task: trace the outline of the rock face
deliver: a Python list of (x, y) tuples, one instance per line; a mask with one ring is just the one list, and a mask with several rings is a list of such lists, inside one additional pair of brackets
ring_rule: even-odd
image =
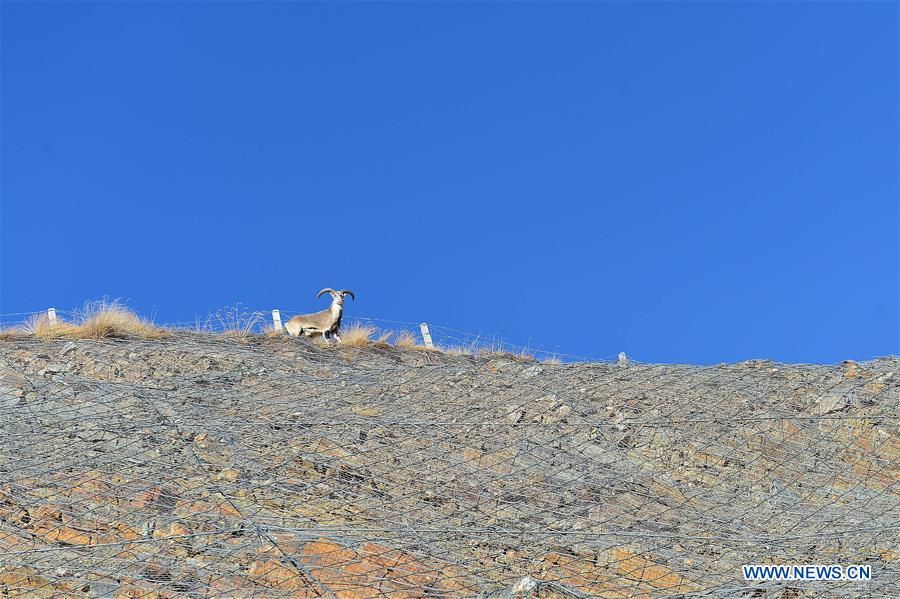
[[(448, 355), (430, 351), (389, 348), (320, 347), (306, 340), (179, 333), (165, 339), (102, 342), (14, 340), (0, 343), (0, 595), (36, 597), (474, 597), (897, 596), (900, 592), (900, 487), (898, 361), (894, 358), (832, 366), (787, 365), (761, 361), (706, 367), (620, 363), (541, 364), (504, 357)], [(871, 564), (871, 582), (748, 582), (739, 566), (758, 563)]]

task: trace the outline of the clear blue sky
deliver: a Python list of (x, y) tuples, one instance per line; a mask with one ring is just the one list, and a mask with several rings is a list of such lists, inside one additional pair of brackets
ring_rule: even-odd
[(581, 355), (604, 357), (622, 350), (642, 360), (704, 363), (752, 358), (823, 362), (898, 353), (898, 229), (898, 4), (893, 2), (739, 3), (149, 3), (2, 2), (2, 260), (0, 313), (73, 306), (101, 296), (120, 297), (160, 321), (186, 320), (238, 301), (256, 308), (319, 309), (328, 302), (313, 297), (322, 286), (351, 287), (359, 294), (347, 314), (434, 323)]

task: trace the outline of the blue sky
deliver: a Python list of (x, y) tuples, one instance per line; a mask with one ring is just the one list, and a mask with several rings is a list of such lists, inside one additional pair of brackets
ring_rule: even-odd
[(73, 306), (104, 296), (126, 298), (135, 309), (163, 321), (184, 321), (239, 301), (254, 308), (320, 309), (314, 295), (322, 286), (352, 287), (359, 295), (347, 314), (442, 325), (584, 356), (605, 357), (623, 350), (641, 360), (704, 363), (754, 358), (823, 363), (898, 353), (900, 256), (898, 201), (898, 3), (151, 3), (2, 2), (0, 313)]

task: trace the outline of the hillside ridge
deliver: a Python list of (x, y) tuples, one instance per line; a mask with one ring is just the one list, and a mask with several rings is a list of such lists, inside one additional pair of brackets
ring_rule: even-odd
[[(20, 336), (0, 343), (0, 592), (30, 596), (226, 597), (350, 597), (598, 596), (602, 597), (729, 596), (768, 592), (775, 596), (895, 596), (900, 584), (898, 536), (900, 447), (897, 431), (900, 402), (897, 357), (832, 365), (796, 365), (757, 360), (711, 366), (596, 363), (544, 363), (508, 355), (458, 355), (388, 346), (343, 347), (281, 337), (175, 332), (160, 339), (42, 340)], [(871, 582), (755, 583), (741, 579), (742, 563), (870, 563), (875, 573)]]

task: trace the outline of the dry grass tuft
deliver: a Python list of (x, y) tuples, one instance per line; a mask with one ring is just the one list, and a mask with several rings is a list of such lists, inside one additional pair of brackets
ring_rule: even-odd
[(66, 336), (74, 336), (80, 338), (100, 339), (132, 337), (157, 338), (167, 336), (168, 332), (149, 321), (141, 318), (117, 300), (110, 301), (106, 299), (87, 303), (84, 308), (76, 314), (81, 323), (73, 327), (74, 331)]
[(394, 345), (397, 347), (406, 348), (408, 349), (417, 347), (416, 337), (409, 331), (402, 331), (395, 336)]
[(224, 337), (233, 340), (242, 345), (246, 345), (250, 344), (254, 334), (250, 332), (235, 330), (226, 330), (219, 333)]
[(72, 337), (77, 335), (78, 330), (77, 326), (58, 318), (56, 324), (51, 323), (50, 319), (46, 313), (40, 313), (31, 316), (21, 327), (21, 333), (30, 334), (42, 339), (51, 339), (65, 337)]
[(386, 347), (390, 345), (390, 340), (394, 335), (393, 331), (384, 330), (380, 334), (374, 341), (373, 344), (378, 347)]
[(197, 330), (204, 332), (219, 332), (229, 337), (238, 339), (251, 336), (255, 332), (257, 325), (261, 323), (264, 317), (263, 313), (246, 309), (239, 301), (232, 307), (228, 307), (218, 310), (214, 313), (210, 313), (202, 323), (198, 322)]
[(284, 329), (280, 330), (276, 330), (273, 325), (265, 325), (262, 330), (262, 334), (268, 337), (280, 337), (286, 335)]
[(471, 347), (459, 346), (454, 346), (441, 349), (443, 352), (449, 355), (466, 355), (470, 356), (475, 354), (475, 351)]
[(551, 355), (543, 358), (540, 362), (547, 364), (552, 364), (554, 365), (563, 363), (559, 357), (555, 355)]
[(352, 347), (361, 347), (369, 344), (373, 335), (376, 331), (375, 326), (354, 324), (340, 334), (341, 340), (341, 345)]
[(101, 300), (87, 303), (82, 310), (74, 312), (75, 322), (66, 321), (58, 316), (56, 323), (52, 323), (46, 313), (35, 314), (18, 327), (7, 329), (2, 332), (2, 339), (6, 340), (28, 335), (44, 339), (68, 338), (77, 339), (100, 339), (130, 337), (155, 338), (167, 336), (169, 332), (144, 319), (140, 318), (119, 301)]
[(17, 327), (9, 327), (4, 329), (0, 330), (0, 341), (12, 341), (20, 338), (27, 334)]

